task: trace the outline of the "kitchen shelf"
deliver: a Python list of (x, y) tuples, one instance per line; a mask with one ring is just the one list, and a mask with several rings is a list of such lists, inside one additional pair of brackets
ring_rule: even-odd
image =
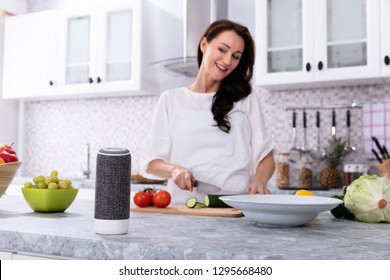
[(344, 109), (360, 109), (363, 107), (360, 105), (355, 104), (357, 103), (353, 103), (350, 105), (333, 105), (321, 106), (303, 107), (286, 107), (285, 110), (294, 110), (292, 111), (299, 110), (325, 110)]

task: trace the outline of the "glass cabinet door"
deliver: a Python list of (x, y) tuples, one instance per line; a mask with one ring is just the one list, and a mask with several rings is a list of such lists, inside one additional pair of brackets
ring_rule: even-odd
[(70, 84), (89, 83), (90, 71), (90, 16), (84, 16), (82, 17), (72, 17), (67, 20), (67, 32), (66, 47), (65, 84)]
[(356, 66), (367, 65), (367, 54), (366, 5), (367, 0), (327, 0), (327, 67), (332, 68)]
[(267, 72), (269, 73), (295, 71), (299, 71), (303, 69), (302, 21), (302, 0), (268, 0), (267, 9), (268, 7), (267, 20), (268, 36), (267, 40), (268, 44), (267, 49), (267, 63), (268, 67)]
[(105, 67), (106, 81), (111, 81), (132, 80), (132, 42), (133, 38), (132, 37), (132, 10), (127, 10), (125, 11), (113, 12), (107, 13), (106, 56)]

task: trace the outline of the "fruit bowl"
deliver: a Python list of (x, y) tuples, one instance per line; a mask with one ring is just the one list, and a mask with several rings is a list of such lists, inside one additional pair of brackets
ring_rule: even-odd
[(3, 195), (12, 181), (19, 167), (21, 166), (22, 162), (12, 162), (8, 163), (0, 164), (0, 197)]
[(24, 197), (29, 206), (36, 212), (52, 213), (55, 212), (64, 212), (73, 202), (76, 197), (78, 192), (78, 188), (58, 189), (48, 189), (26, 188), (25, 187), (21, 189)]

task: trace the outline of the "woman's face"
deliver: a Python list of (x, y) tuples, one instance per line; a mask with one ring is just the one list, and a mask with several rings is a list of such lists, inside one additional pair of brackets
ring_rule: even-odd
[(201, 65), (201, 70), (206, 71), (214, 80), (219, 81), (223, 80), (226, 77), (238, 66), (239, 62), (244, 50), (245, 44), (243, 39), (233, 31), (224, 31), (217, 36), (208, 43), (205, 37), (201, 40), (200, 47), (203, 54), (203, 57)]

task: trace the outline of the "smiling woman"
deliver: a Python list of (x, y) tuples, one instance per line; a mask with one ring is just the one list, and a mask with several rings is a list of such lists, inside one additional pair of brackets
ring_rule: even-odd
[(186, 87), (166, 91), (160, 97), (155, 113), (141, 169), (144, 176), (152, 178), (168, 178), (167, 190), (172, 194), (172, 201), (184, 203), (188, 197), (203, 198), (204, 194), (216, 193), (217, 194), (249, 193), (269, 194), (267, 184), (274, 171), (275, 165), (272, 152), (273, 143), (266, 132), (258, 94), (252, 91), (251, 82), (253, 71), (255, 46), (251, 35), (246, 27), (228, 20), (219, 20), (207, 27), (200, 39), (198, 47), (198, 58), (199, 72), (194, 83)]

